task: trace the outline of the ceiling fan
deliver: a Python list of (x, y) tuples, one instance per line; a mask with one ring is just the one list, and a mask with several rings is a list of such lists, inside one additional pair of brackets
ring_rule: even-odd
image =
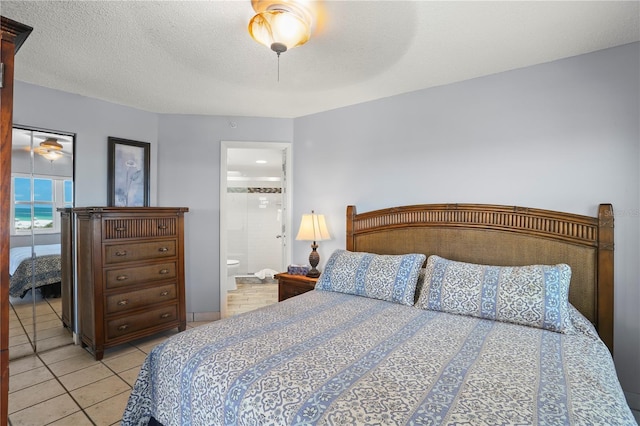
[(48, 137), (40, 143), (39, 146), (34, 148), (34, 152), (42, 156), (52, 162), (61, 158), (65, 155), (69, 155), (69, 153), (63, 151), (63, 145), (58, 142), (58, 138)]

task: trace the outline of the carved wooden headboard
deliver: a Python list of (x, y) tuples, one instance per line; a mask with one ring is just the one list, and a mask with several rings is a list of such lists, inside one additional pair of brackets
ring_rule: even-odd
[(354, 206), (347, 206), (347, 250), (387, 254), (422, 253), (428, 256), (434, 254), (453, 260), (484, 264), (511, 266), (522, 265), (568, 263), (572, 270), (569, 301), (594, 324), (605, 343), (613, 353), (613, 304), (614, 284), (613, 251), (614, 247), (613, 212), (611, 204), (600, 204), (598, 218), (546, 210), (510, 206), (471, 204), (426, 204), (391, 208), (358, 214)]

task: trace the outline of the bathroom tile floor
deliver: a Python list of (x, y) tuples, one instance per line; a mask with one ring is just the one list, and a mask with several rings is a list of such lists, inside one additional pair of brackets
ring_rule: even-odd
[(237, 277), (236, 282), (237, 290), (227, 291), (227, 315), (230, 316), (249, 311), (278, 302), (278, 286), (277, 282), (273, 283), (256, 283), (246, 282)]

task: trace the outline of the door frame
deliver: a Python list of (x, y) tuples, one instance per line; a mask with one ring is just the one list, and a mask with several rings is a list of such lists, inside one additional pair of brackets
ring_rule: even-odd
[(285, 151), (286, 165), (285, 169), (286, 181), (284, 203), (286, 214), (283, 214), (282, 219), (284, 222), (286, 231), (284, 239), (285, 248), (284, 253), (283, 264), (287, 265), (291, 263), (292, 249), (292, 201), (293, 187), (292, 142), (259, 142), (237, 141), (221, 141), (220, 162), (220, 182), (219, 199), (220, 211), (219, 234), (219, 251), (220, 255), (219, 260), (219, 288), (220, 314), (221, 318), (227, 317), (226, 286), (224, 283), (227, 279), (227, 210), (227, 188), (228, 184), (227, 175), (227, 151), (229, 148), (252, 149), (279, 149)]

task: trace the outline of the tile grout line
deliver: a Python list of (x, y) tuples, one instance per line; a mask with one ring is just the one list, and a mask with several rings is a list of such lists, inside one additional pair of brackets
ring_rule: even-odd
[[(64, 385), (60, 379), (64, 375), (74, 373), (78, 371), (82, 371), (84, 368), (75, 371), (66, 373), (59, 376), (54, 373), (50, 365), (63, 361), (64, 359), (49, 363), (45, 362), (41, 355), (45, 355), (51, 351), (62, 348), (66, 346), (77, 346), (70, 343), (66, 345), (50, 348), (42, 352), (33, 352), (11, 360), (13, 361), (35, 355), (40, 362), (54, 378), (65, 392), (54, 397), (22, 409), (15, 412), (17, 413), (24, 410), (52, 399), (65, 394), (68, 395), (78, 409), (78, 410), (52, 422), (46, 423), (49, 424), (56, 422), (81, 412), (92, 425), (96, 425), (96, 421), (91, 418), (86, 410), (112, 398), (120, 396), (126, 393), (131, 393), (133, 386), (111, 367), (104, 360), (96, 361), (101, 364), (113, 374), (97, 381), (106, 379), (115, 376), (126, 384), (128, 389), (111, 396), (104, 400), (95, 403), (85, 408), (82, 407), (77, 399), (73, 397), (71, 391)], [(139, 352), (147, 356), (149, 354), (138, 346), (127, 342), (129, 348), (125, 349), (125, 353), (114, 353), (112, 357), (108, 358), (107, 361), (114, 360), (120, 357)], [(30, 340), (22, 322), (14, 308), (14, 313), (20, 322), (20, 326), (27, 336), (28, 340)], [(263, 295), (257, 294), (250, 294), (249, 298), (259, 298), (260, 302), (264, 299)], [(45, 299), (46, 302), (57, 317), (61, 320), (54, 307), (50, 304), (48, 299)], [(165, 340), (175, 334), (163, 334), (162, 335)], [(139, 368), (142, 366), (135, 366), (120, 372), (123, 373), (133, 368)], [(86, 384), (74, 390), (80, 389), (83, 387), (88, 386), (98, 381)], [(277, 301), (277, 287), (275, 288), (276, 297), (275, 304)], [(126, 352), (133, 347), (136, 351)], [(204, 321), (198, 323), (208, 323), (212, 321)], [(141, 342), (141, 346), (144, 346), (146, 342)], [(188, 328), (195, 328), (195, 326), (188, 326)], [(26, 389), (37, 384), (23, 388)], [(10, 418), (9, 425), (12, 425)], [(114, 424), (119, 424), (119, 420)], [(157, 342), (154, 346), (161, 343)], [(92, 352), (86, 351), (90, 354)], [(24, 370), (26, 372), (31, 370)], [(254, 309), (259, 306), (255, 306)], [(89, 366), (85, 368), (91, 368)]]
[[(52, 380), (56, 380), (56, 381), (62, 388), (65, 391), (59, 395), (57, 395), (44, 401), (39, 401), (39, 402), (27, 407), (13, 413), (14, 415), (20, 412), (33, 407), (44, 402), (65, 394), (69, 396), (76, 405), (81, 412), (95, 425), (95, 422), (93, 422), (73, 396), (72, 396), (70, 392), (59, 379), (59, 377), (52, 371), (50, 367), (41, 357), (39, 353), (33, 353), (43, 365), (49, 372), (53, 376)], [(67, 416), (54, 420), (54, 422), (70, 416), (76, 413), (76, 411)], [(34, 386), (45, 382), (40, 382), (22, 389), (27, 389)], [(11, 415), (9, 415), (9, 425), (11, 425), (11, 421), (10, 419)]]
[[(93, 420), (72, 394), (72, 390), (68, 389), (59, 378), (65, 375), (74, 373), (92, 367), (87, 367), (71, 372), (59, 376), (50, 368), (50, 364), (56, 364), (54, 363), (48, 363), (41, 357), (41, 353), (35, 353), (35, 355), (42, 364), (53, 377), (54, 378), (49, 380), (55, 380), (62, 388), (64, 392), (49, 399), (49, 400), (65, 394), (69, 396), (83, 414), (95, 425)], [(129, 389), (112, 396), (110, 398), (120, 395), (126, 392), (130, 393), (133, 387), (112, 368), (101, 360), (96, 362), (101, 364), (112, 373), (110, 377), (115, 376), (127, 385)], [(46, 401), (39, 401), (39, 402), (24, 408), (11, 414), (14, 414), (42, 403)], [(70, 416), (78, 412), (77, 410), (67, 416), (54, 420), (54, 422)], [(115, 356), (110, 359), (115, 359), (127, 355), (127, 353)], [(45, 382), (40, 382), (24, 388), (24, 390)], [(102, 400), (85, 408), (89, 408), (106, 400)], [(140, 353), (145, 353), (135, 346), (130, 346), (137, 349)], [(76, 389), (80, 389), (85, 386), (88, 386), (92, 383), (89, 383)], [(60, 349), (58, 348), (52, 348), (51, 350)], [(44, 355), (49, 351), (45, 351)], [(88, 350), (87, 353), (91, 353)]]

